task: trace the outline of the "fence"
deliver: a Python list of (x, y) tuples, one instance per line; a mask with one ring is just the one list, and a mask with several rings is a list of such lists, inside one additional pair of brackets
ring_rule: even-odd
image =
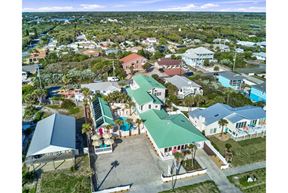
[(223, 169), (227, 169), (229, 166), (229, 164), (226, 160), (215, 148), (211, 143), (210, 141), (206, 141), (204, 142), (211, 151), (221, 160), (223, 164), (220, 168)]
[(173, 103), (172, 104), (173, 107), (178, 109), (179, 110), (184, 112), (188, 112), (193, 111), (197, 109), (204, 109), (206, 108), (196, 107), (190, 107), (182, 106), (178, 106)]
[(202, 169), (200, 170), (189, 172), (186, 173), (173, 176), (165, 176), (162, 174), (161, 176), (162, 182), (167, 182), (177, 179), (181, 179), (194, 176), (202, 175), (206, 173), (207, 173), (207, 169)]
[(121, 186), (113, 188), (106, 189), (94, 192), (91, 193), (111, 193), (116, 192), (127, 191), (129, 190), (131, 186), (129, 185), (124, 185), (126, 186)]

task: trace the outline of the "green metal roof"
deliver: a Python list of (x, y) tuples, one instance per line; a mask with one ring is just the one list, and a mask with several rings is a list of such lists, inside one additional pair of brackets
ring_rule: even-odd
[(151, 94), (150, 94), (144, 90), (141, 89), (143, 88), (140, 88), (136, 90), (131, 90), (131, 88), (127, 88), (126, 90), (129, 96), (135, 100), (137, 104), (141, 105), (146, 104), (150, 102), (152, 102), (156, 104), (162, 104), (162, 101), (155, 96)]
[(145, 112), (140, 114), (141, 119), (144, 121), (144, 124), (154, 140), (158, 147), (159, 148), (164, 148), (168, 147), (194, 143), (194, 142), (205, 141), (206, 139), (199, 130), (197, 130), (193, 124), (182, 114), (169, 115), (164, 109), (160, 110), (149, 110)]
[(164, 86), (157, 81), (153, 78), (151, 76), (147, 76), (140, 74), (136, 74), (138, 75), (133, 76), (133, 80), (137, 83), (142, 90), (146, 91), (150, 90), (154, 88), (164, 88), (165, 90), (165, 86)]
[(102, 125), (110, 125), (108, 124), (114, 125), (114, 121), (112, 113), (108, 103), (104, 100), (102, 98), (98, 97), (94, 102), (93, 100), (93, 109), (92, 113), (94, 114), (94, 118), (96, 122), (96, 128), (100, 127)]

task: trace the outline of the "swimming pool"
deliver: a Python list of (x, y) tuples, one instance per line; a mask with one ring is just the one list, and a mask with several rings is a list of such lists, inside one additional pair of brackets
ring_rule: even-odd
[(132, 129), (133, 127), (133, 125), (127, 122), (127, 117), (119, 117), (119, 119), (123, 121), (123, 123), (120, 127), (120, 130), (124, 131), (128, 131)]

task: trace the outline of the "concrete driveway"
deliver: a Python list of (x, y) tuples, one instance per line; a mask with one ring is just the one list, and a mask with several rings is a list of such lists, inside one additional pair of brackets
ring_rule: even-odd
[[(152, 183), (161, 183), (161, 173), (164, 172), (167, 167), (166, 163), (160, 160), (152, 149), (145, 135), (141, 134), (143, 135), (134, 136), (127, 138), (122, 139), (122, 142), (118, 144), (113, 153), (98, 155), (96, 162), (97, 184), (99, 190), (118, 186), (123, 185), (132, 184), (132, 190), (136, 191), (139, 187), (137, 186), (144, 184), (147, 186)], [(119, 165), (115, 168), (111, 169), (111, 162), (118, 161)]]

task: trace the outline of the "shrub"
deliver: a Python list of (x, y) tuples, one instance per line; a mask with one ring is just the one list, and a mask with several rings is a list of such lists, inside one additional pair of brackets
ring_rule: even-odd
[(75, 107), (76, 107), (76, 105), (72, 100), (68, 99), (63, 99), (62, 101), (61, 108), (66, 109), (71, 109)]

